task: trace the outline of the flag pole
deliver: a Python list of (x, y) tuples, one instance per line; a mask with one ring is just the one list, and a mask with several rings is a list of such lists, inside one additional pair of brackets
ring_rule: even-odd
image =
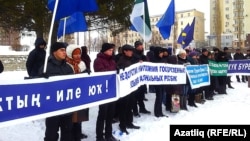
[(143, 36), (145, 37), (143, 37), (144, 41), (144, 46), (143, 55), (145, 53), (146, 45), (146, 40), (145, 42), (146, 36), (146, 32), (145, 34), (146, 30), (145, 27), (146, 29), (146, 21), (145, 14), (146, 16), (145, 11), (145, 3), (144, 1), (143, 12), (143, 22), (144, 20), (143, 28), (144, 32), (143, 30), (144, 34)]
[(60, 0), (56, 0), (55, 3), (55, 8), (54, 6), (53, 14), (50, 27), (49, 35), (48, 40), (48, 44), (46, 49), (46, 53), (44, 65), (43, 73), (46, 73), (47, 67), (48, 58), (50, 53), (51, 40), (52, 36), (53, 28), (55, 20), (55, 16), (56, 14), (59, 1)]
[(65, 37), (66, 25), (66, 17), (64, 18), (64, 22), (63, 35), (63, 42), (65, 42)]

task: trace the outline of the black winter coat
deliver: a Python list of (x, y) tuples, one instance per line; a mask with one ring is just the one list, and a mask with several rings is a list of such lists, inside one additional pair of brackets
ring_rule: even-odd
[[(66, 60), (60, 61), (56, 60), (54, 56), (50, 56), (48, 60), (47, 66), (46, 73), (48, 76), (66, 75), (70, 74), (74, 74), (74, 72), (71, 66), (67, 63), (66, 64)], [(42, 76), (43, 72), (43, 67), (41, 67), (39, 71), (39, 75)]]
[(26, 66), (27, 72), (29, 76), (38, 76), (38, 72), (41, 66), (45, 65), (44, 64), (46, 52), (44, 49), (39, 49), (37, 48), (33, 50), (29, 53), (26, 63)]
[(0, 73), (2, 73), (4, 69), (4, 67), (0, 59)]

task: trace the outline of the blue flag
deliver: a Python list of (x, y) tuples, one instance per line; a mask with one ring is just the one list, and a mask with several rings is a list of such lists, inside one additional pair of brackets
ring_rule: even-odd
[(183, 48), (187, 47), (191, 42), (192, 42), (194, 33), (195, 21), (195, 16), (194, 18), (191, 25), (190, 26), (188, 31), (187, 34), (186, 39), (185, 37)]
[(184, 41), (190, 28), (189, 22), (186, 26), (181, 32), (178, 38), (177, 43), (184, 45), (185, 43), (185, 41)]
[(59, 38), (65, 34), (65, 35), (68, 34), (75, 33), (73, 32), (87, 31), (87, 24), (82, 12), (75, 12), (74, 14), (69, 17), (60, 20), (59, 26), (57, 34), (58, 39)]
[(178, 38), (177, 43), (181, 44), (184, 49), (186, 47), (192, 42), (194, 33), (195, 20), (195, 16), (190, 26), (189, 23), (188, 23), (184, 29), (180, 34)]
[[(94, 12), (98, 10), (98, 6), (96, 2), (96, 0), (58, 0), (58, 4), (56, 13), (55, 20), (60, 20), (60, 19), (71, 15), (76, 12), (85, 12), (83, 13), (90, 12)], [(55, 4), (56, 0), (48, 0), (48, 8), (52, 11), (54, 10), (55, 6)]]
[(171, 31), (171, 26), (174, 24), (175, 20), (175, 4), (174, 0), (171, 0), (170, 4), (169, 4), (168, 8), (164, 14), (161, 18), (156, 25), (158, 27), (161, 34), (164, 39), (168, 39), (170, 35)]

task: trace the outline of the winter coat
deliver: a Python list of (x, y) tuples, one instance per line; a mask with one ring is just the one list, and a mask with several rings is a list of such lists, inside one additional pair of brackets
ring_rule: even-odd
[(98, 52), (96, 59), (94, 61), (94, 71), (97, 72), (113, 71), (116, 70), (116, 64), (113, 58), (113, 56), (109, 56), (105, 54), (100, 52), (99, 54)]
[[(69, 65), (73, 68), (75, 74), (76, 73), (81, 73), (86, 72), (86, 68), (87, 70), (85, 62), (79, 60), (77, 61), (73, 59), (73, 51), (75, 51), (77, 49), (81, 50), (82, 53), (81, 47), (80, 49), (77, 45), (71, 44), (72, 45), (68, 45), (66, 49), (67, 56), (66, 60)], [(80, 59), (79, 57), (78, 59)], [(81, 62), (78, 62), (79, 61)]]
[[(48, 76), (52, 76), (63, 75), (74, 74), (74, 72), (72, 68), (66, 61), (66, 60), (61, 61), (55, 60), (57, 59), (53, 56), (50, 56), (48, 59), (47, 67), (46, 72), (46, 73)], [(43, 71), (43, 67), (41, 67), (41, 69), (39, 71), (39, 75), (42, 76)]]
[(85, 65), (86, 65), (87, 69), (91, 71), (90, 65), (91, 61), (91, 59), (87, 52), (87, 47), (83, 47), (85, 46), (81, 47), (82, 52), (81, 56), (81, 60), (84, 61)]
[(37, 38), (35, 44), (35, 49), (32, 50), (29, 54), (26, 62), (26, 66), (27, 72), (30, 77), (33, 77), (38, 76), (39, 70), (44, 64), (46, 53), (45, 49), (43, 48), (38, 47), (41, 45), (46, 45), (46, 42), (41, 38)]
[(0, 61), (0, 73), (2, 73), (4, 69), (4, 67), (1, 60)]
[(152, 62), (152, 60), (154, 56), (154, 48), (156, 47), (152, 46), (151, 46), (149, 51), (147, 52), (146, 56), (148, 61)]
[(164, 51), (163, 50), (161, 47), (155, 47), (154, 50), (152, 61), (152, 62), (157, 63), (163, 63), (163, 58), (160, 58), (159, 54)]
[(245, 59), (250, 59), (250, 54), (246, 54), (245, 57)]
[(203, 53), (201, 56), (200, 54), (199, 60), (199, 64), (209, 64), (208, 60), (208, 56), (205, 56)]
[(135, 60), (138, 62), (141, 60), (144, 61), (148, 61), (148, 59), (143, 53), (143, 51), (139, 51), (135, 49), (134, 54), (135, 55), (133, 55)]
[(219, 52), (216, 60), (218, 62), (228, 62), (229, 59), (227, 57), (227, 53), (225, 52)]
[(244, 53), (235, 53), (233, 57), (235, 61), (236, 60), (241, 60), (245, 59), (244, 55), (242, 54)]

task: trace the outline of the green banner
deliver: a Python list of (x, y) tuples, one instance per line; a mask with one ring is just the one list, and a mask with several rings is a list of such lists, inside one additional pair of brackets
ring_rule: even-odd
[(228, 62), (218, 62), (209, 60), (209, 64), (210, 72), (211, 76), (227, 76), (228, 64)]

